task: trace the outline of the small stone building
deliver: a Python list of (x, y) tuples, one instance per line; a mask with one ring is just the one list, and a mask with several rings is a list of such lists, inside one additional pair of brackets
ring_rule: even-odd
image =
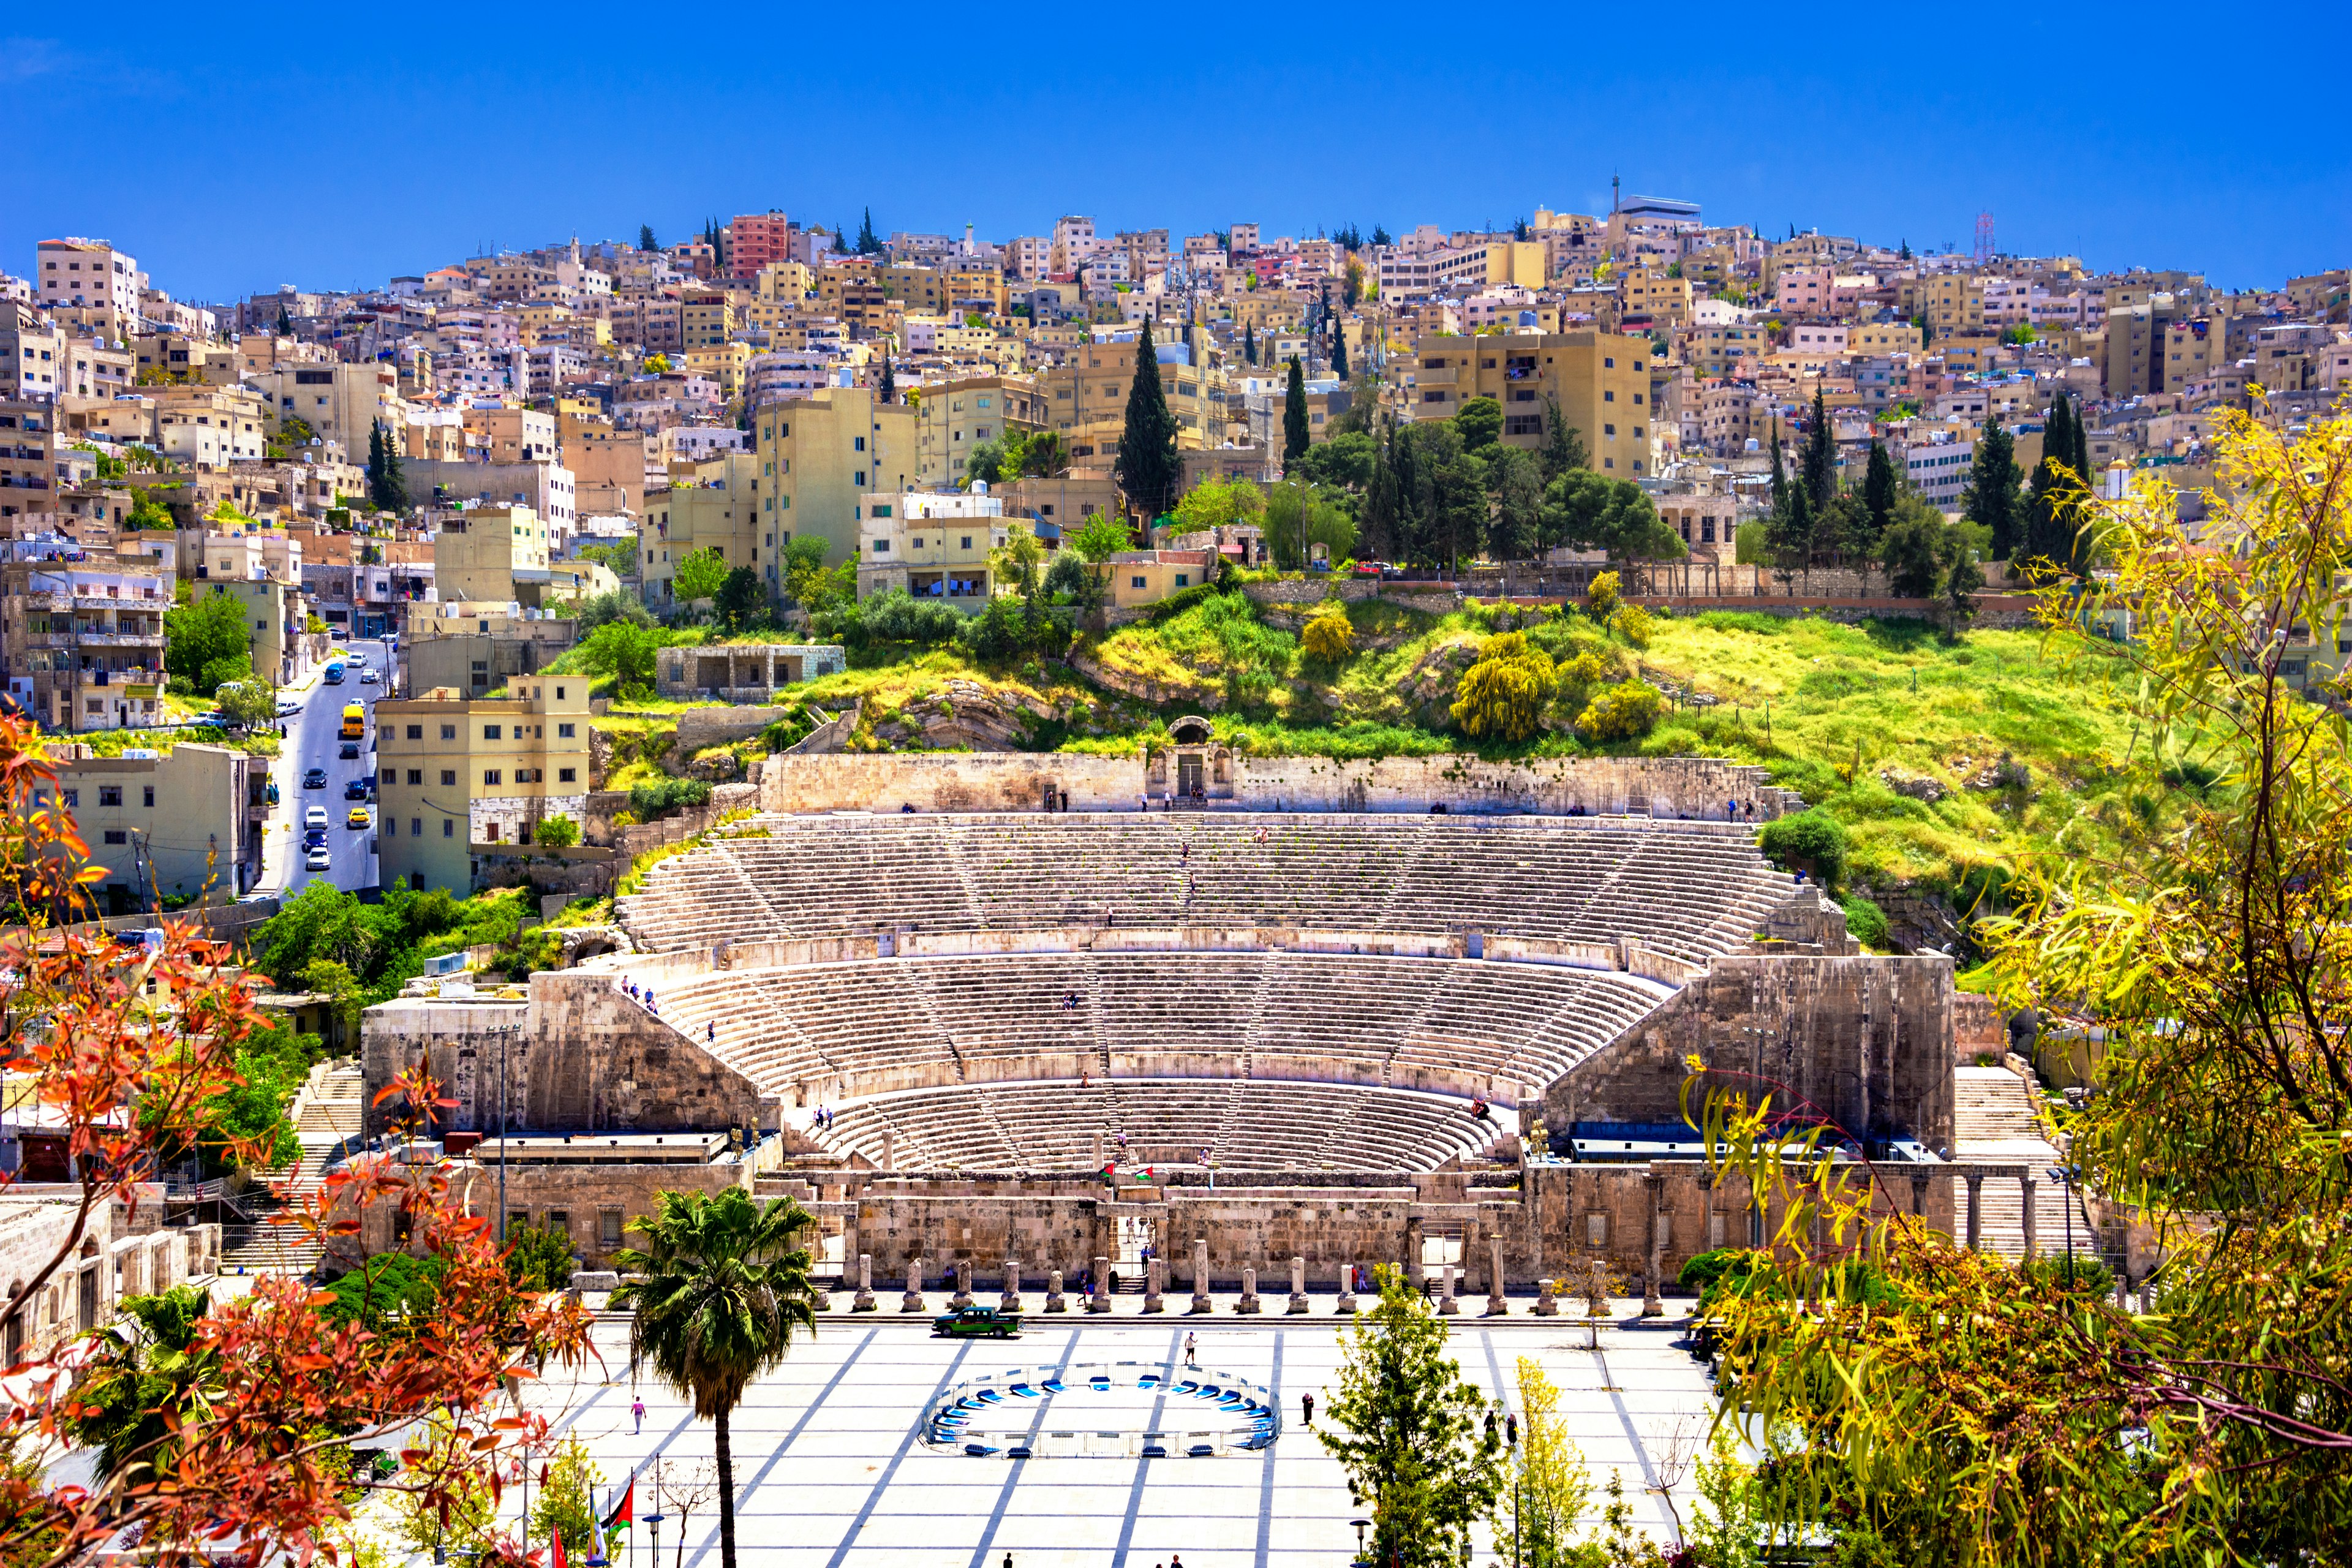
[(670, 700), (718, 700), (734, 703), (765, 703), (780, 689), (846, 670), (845, 653), (841, 645), (720, 645), (669, 647), (660, 652), (656, 679), (657, 695)]

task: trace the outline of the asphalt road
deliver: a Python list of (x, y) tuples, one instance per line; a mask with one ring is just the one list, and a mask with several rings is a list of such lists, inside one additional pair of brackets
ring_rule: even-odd
[[(345, 799), (344, 790), (350, 781), (367, 777), (374, 769), (373, 718), (356, 760), (340, 757), (341, 710), (351, 701), (369, 706), (385, 691), (386, 657), (382, 643), (354, 647), (347, 659), (345, 678), (341, 685), (318, 684), (308, 696), (301, 712), (287, 719), (283, 753), (291, 759), (285, 793), (295, 836), (286, 866), (283, 891), (290, 897), (313, 881), (325, 881), (349, 891), (377, 885), (374, 803)], [(310, 806), (323, 807), (327, 815), (326, 845), (331, 858), (328, 869), (314, 871), (306, 868), (307, 852), (301, 847), (304, 819)], [(348, 811), (362, 804), (368, 808), (369, 826), (358, 830), (345, 826)], [(304, 787), (302, 778), (312, 766), (325, 770), (325, 788)], [(362, 684), (358, 671), (371, 664), (381, 677), (377, 684)]]

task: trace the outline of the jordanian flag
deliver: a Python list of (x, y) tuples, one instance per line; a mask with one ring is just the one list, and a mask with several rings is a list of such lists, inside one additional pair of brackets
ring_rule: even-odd
[(602, 1521), (602, 1528), (607, 1531), (628, 1528), (634, 1523), (634, 1478), (633, 1476), (612, 1511)]

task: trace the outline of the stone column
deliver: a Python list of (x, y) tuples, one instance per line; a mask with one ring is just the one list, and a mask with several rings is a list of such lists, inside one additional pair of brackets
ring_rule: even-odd
[(1098, 1174), (1105, 1165), (1105, 1144), (1104, 1134), (1098, 1130), (1093, 1134), (1093, 1171)]
[(1660, 1294), (1664, 1244), (1663, 1180), (1655, 1175), (1643, 1178), (1650, 1200), (1649, 1226), (1644, 1261), (1643, 1285), (1644, 1294), (1642, 1317), (1663, 1316), (1664, 1310)]
[(1291, 1292), (1287, 1310), (1291, 1314), (1304, 1314), (1310, 1310), (1306, 1291), (1306, 1262), (1303, 1256), (1294, 1255), (1291, 1264)]
[(1064, 1277), (1061, 1269), (1049, 1270), (1047, 1291), (1045, 1311), (1050, 1314), (1066, 1313), (1067, 1307), (1064, 1292)]
[(883, 1131), (881, 1169), (885, 1172), (896, 1171), (895, 1148), (896, 1136), (894, 1129), (886, 1125)]
[(950, 1270), (955, 1288), (950, 1302), (950, 1309), (960, 1310), (973, 1304), (970, 1289), (971, 1263), (967, 1260), (955, 1264)]
[(1208, 1289), (1208, 1245), (1204, 1237), (1195, 1239), (1193, 1247), (1193, 1293), (1190, 1310), (1195, 1313), (1207, 1313), (1212, 1310)]
[(1243, 1271), (1243, 1293), (1235, 1308), (1236, 1313), (1255, 1315), (1260, 1312), (1261, 1305), (1256, 1289), (1256, 1279), (1255, 1267), (1245, 1267)]
[(1093, 1289), (1087, 1309), (1089, 1313), (1103, 1314), (1112, 1311), (1108, 1291), (1108, 1276), (1109, 1258), (1106, 1256), (1098, 1256), (1094, 1259)]
[(2030, 1169), (2020, 1174), (2021, 1193), (2021, 1218), (2024, 1260), (2030, 1263), (2038, 1257), (2038, 1215), (2036, 1210), (2037, 1184)]
[(1165, 1260), (1156, 1254), (1147, 1262), (1146, 1276), (1146, 1294), (1142, 1310), (1146, 1314), (1158, 1314), (1164, 1311)]
[(1963, 1176), (1966, 1187), (1965, 1242), (1969, 1250), (1979, 1250), (1981, 1241), (1981, 1205), (1983, 1176), (1981, 1173), (1969, 1173)]
[(1507, 1315), (1508, 1308), (1505, 1287), (1504, 1262), (1504, 1243), (1500, 1237), (1490, 1237), (1488, 1240), (1489, 1258), (1489, 1289), (1486, 1316)]
[(1912, 1213), (1914, 1216), (1925, 1219), (1929, 1177), (1925, 1171), (1914, 1173), (1911, 1176), (1912, 1198)]
[(1007, 1257), (1005, 1267), (1005, 1275), (1000, 1300), (1000, 1310), (1010, 1313), (1022, 1311), (1023, 1308), (1021, 1290), (1020, 1263), (1017, 1258)]
[(1335, 1312), (1339, 1314), (1352, 1314), (1356, 1310), (1356, 1300), (1351, 1288), (1355, 1263), (1351, 1260), (1341, 1262), (1338, 1267), (1338, 1293)]
[(1424, 1278), (1423, 1222), (1418, 1216), (1408, 1217), (1406, 1228), (1405, 1254), (1402, 1259), (1404, 1283), (1411, 1288), (1419, 1288)]
[(1450, 1263), (1442, 1266), (1442, 1294), (1438, 1309), (1441, 1315), (1456, 1315), (1460, 1310), (1456, 1296), (1456, 1284), (1457, 1266)]
[(1539, 1296), (1533, 1310), (1536, 1316), (1542, 1317), (1558, 1316), (1559, 1307), (1555, 1280), (1547, 1279), (1539, 1281)]
[(902, 1300), (901, 1310), (905, 1312), (921, 1312), (925, 1306), (922, 1293), (923, 1273), (923, 1259), (918, 1256), (909, 1258), (908, 1266), (907, 1285)]
[(871, 1276), (871, 1255), (860, 1253), (857, 1259), (858, 1282), (851, 1310), (857, 1312), (869, 1312), (877, 1310), (877, 1302), (872, 1291)]

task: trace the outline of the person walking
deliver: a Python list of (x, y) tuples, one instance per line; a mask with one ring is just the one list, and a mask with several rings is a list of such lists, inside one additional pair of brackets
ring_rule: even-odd
[(1315, 1401), (1314, 1396), (1311, 1393), (1302, 1394), (1303, 1420), (1307, 1424), (1311, 1425), (1314, 1417)]
[(1184, 1342), (1185, 1365), (1189, 1368), (1197, 1368), (1197, 1344), (1196, 1336), (1189, 1331)]
[(646, 1409), (641, 1397), (633, 1398), (631, 1409), (635, 1423), (633, 1436), (641, 1434)]

